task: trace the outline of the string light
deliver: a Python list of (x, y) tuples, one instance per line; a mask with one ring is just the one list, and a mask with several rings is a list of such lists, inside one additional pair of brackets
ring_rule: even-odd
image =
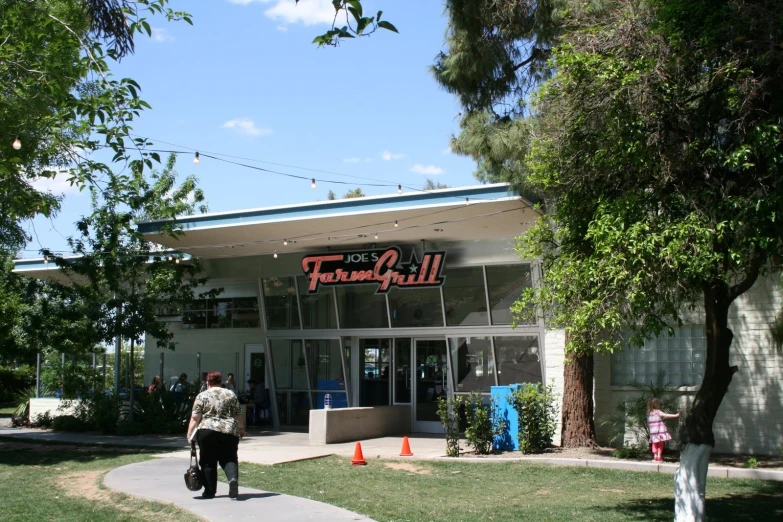
[(195, 152), (195, 156), (193, 162), (193, 163), (197, 165), (200, 164), (200, 156), (199, 152)]
[(398, 185), (398, 189), (397, 191), (400, 196), (403, 192), (402, 187), (401, 185)]
[(13, 149), (18, 150), (20, 150), (22, 146), (22, 144), (19, 137), (17, 136), (12, 145)]
[(395, 229), (396, 228), (400, 225), (398, 225), (398, 221), (395, 220), (394, 225)]
[(379, 234), (375, 233), (374, 238), (377, 239), (378, 239), (378, 235)]
[(180, 263), (180, 259), (179, 258), (175, 258), (175, 263), (178, 264)]
[(470, 202), (468, 197), (465, 198), (465, 203), (466, 205), (470, 205)]
[(276, 249), (274, 252), (273, 258), (274, 257), (276, 259), (278, 258), (278, 254)]
[(288, 242), (287, 239), (283, 239), (285, 240), (283, 242), (284, 246), (288, 246)]
[(170, 261), (174, 260), (173, 259), (173, 258), (170, 254), (168, 257), (167, 255), (167, 260)]
[(313, 177), (311, 180), (311, 187), (312, 189), (316, 189), (317, 187), (316, 181)]

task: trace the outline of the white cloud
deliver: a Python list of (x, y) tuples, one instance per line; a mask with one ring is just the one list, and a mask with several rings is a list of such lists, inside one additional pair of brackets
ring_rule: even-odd
[(445, 173), (445, 170), (441, 168), (434, 165), (429, 165), (415, 164), (411, 169), (411, 171), (419, 174), (428, 175), (432, 175), (436, 176)]
[(343, 162), (346, 163), (351, 163), (353, 164), (358, 163), (360, 162), (360, 158), (356, 157), (349, 157), (351, 158), (347, 158), (343, 159)]
[(164, 28), (153, 27), (151, 28), (152, 32), (151, 37), (155, 42), (162, 43), (168, 41), (173, 41), (174, 39), (168, 30)]
[(380, 154), (380, 156), (383, 160), (387, 161), (406, 158), (406, 154), (396, 153), (391, 153), (390, 151), (386, 150)]
[(272, 130), (256, 127), (254, 120), (244, 117), (246, 118), (236, 118), (225, 122), (222, 126), (222, 128), (232, 129), (241, 134), (248, 136), (260, 136), (272, 134)]
[[(298, 3), (293, 0), (261, 0), (265, 3), (274, 2), (273, 6), (265, 10), (264, 13), (270, 19), (290, 24), (299, 22), (306, 25), (329, 24), (333, 22), (335, 15), (335, 10), (331, 0), (300, 0)], [(246, 4), (253, 0), (231, 0), (232, 2)]]
[(78, 186), (72, 185), (68, 180), (68, 171), (59, 171), (53, 178), (41, 177), (34, 180), (31, 184), (37, 191), (46, 193), (49, 192), (55, 195), (60, 195), (72, 192), (79, 193)]
[(271, 0), (228, 0), (229, 3), (244, 5), (247, 5), (253, 2), (259, 1), (262, 2), (267, 2)]

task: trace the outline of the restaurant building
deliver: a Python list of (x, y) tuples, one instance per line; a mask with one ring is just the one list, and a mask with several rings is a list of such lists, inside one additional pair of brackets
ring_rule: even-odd
[[(308, 427), (310, 410), (323, 408), (325, 395), (331, 395), (333, 408), (358, 407), (382, 408), (414, 432), (443, 432), (436, 414), (438, 398), (478, 391), (489, 398), (491, 386), (529, 382), (546, 382), (562, 393), (565, 334), (560, 330), (547, 330), (543, 320), (514, 325), (512, 306), (523, 290), (537, 283), (540, 268), (535, 262), (518, 258), (515, 240), (540, 217), (540, 211), (505, 184), (486, 185), (180, 217), (184, 235), (175, 239), (161, 232), (164, 222), (150, 221), (139, 226), (151, 241), (199, 260), (209, 281), (206, 289), (222, 289), (217, 298), (196, 301), (183, 309), (175, 304), (160, 310), (159, 319), (168, 323), (178, 347), (173, 351), (160, 351), (152, 338), (145, 343), (145, 381), (159, 374), (165, 382), (185, 372), (195, 382), (202, 371), (234, 373), (241, 391), (251, 377), (267, 389), (272, 400), (265, 414), (273, 428)], [(776, 453), (783, 443), (783, 356), (772, 347), (767, 328), (782, 305), (778, 278), (764, 278), (736, 301), (729, 322), (735, 333), (731, 362), (740, 366), (715, 422), (718, 452)], [(595, 417), (600, 440), (605, 443), (615, 434), (602, 420), (616, 411), (618, 402), (637, 392), (632, 383), (653, 382), (662, 371), (668, 384), (680, 391), (684, 408), (691, 401), (703, 374), (706, 343), (702, 316), (696, 313), (691, 322), (643, 346), (595, 358)], [(43, 267), (41, 260), (17, 261), (17, 272), (45, 278), (54, 266)]]

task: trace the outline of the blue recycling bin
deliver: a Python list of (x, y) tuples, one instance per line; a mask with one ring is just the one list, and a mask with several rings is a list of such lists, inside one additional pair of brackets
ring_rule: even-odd
[(496, 416), (493, 420), (494, 426), (497, 427), (499, 419), (505, 421), (505, 427), (501, 434), (494, 437), (493, 446), (494, 450), (499, 450), (514, 451), (519, 450), (518, 432), (519, 428), (519, 421), (517, 412), (513, 405), (511, 398), (512, 392), (517, 390), (522, 385), (518, 384), (513, 384), (502, 386), (491, 386), (491, 398), (495, 405), (495, 412)]

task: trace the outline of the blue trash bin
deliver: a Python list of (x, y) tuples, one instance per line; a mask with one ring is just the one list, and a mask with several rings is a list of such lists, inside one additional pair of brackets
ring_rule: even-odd
[(504, 429), (500, 435), (496, 435), (493, 442), (493, 448), (496, 450), (514, 451), (519, 450), (519, 442), (518, 438), (519, 422), (518, 415), (511, 400), (511, 394), (521, 386), (520, 384), (514, 384), (503, 386), (491, 386), (491, 396), (495, 406), (496, 418), (492, 421), (496, 428), (499, 420), (503, 420), (506, 423)]

